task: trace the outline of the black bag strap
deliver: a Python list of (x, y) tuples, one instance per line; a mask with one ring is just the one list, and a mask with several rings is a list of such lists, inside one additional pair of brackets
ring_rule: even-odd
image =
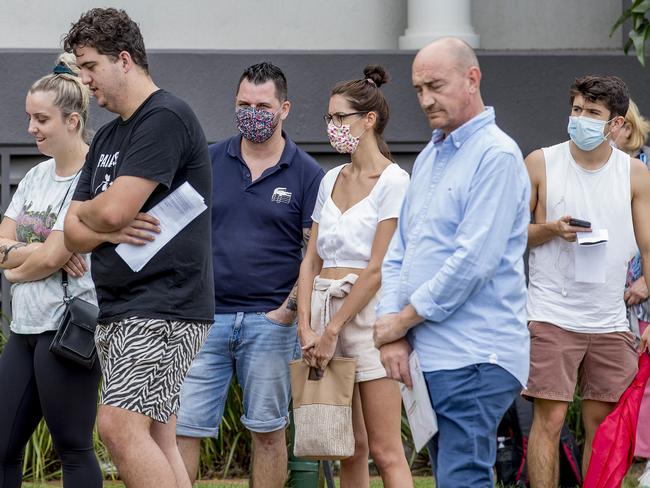
[[(62, 269), (61, 272), (61, 280), (63, 291), (63, 300), (65, 304), (68, 304), (74, 297), (69, 294), (69, 286), (68, 275), (66, 271)], [(56, 221), (62, 209), (66, 199), (73, 185), (76, 178), (82, 170), (80, 169), (75, 175), (72, 179), (72, 181), (68, 187), (58, 210), (56, 219), (54, 220)]]
[(68, 275), (66, 271), (65, 270), (61, 270), (61, 279), (63, 291), (63, 300), (65, 304), (67, 304), (72, 301), (74, 297), (69, 294), (69, 286)]

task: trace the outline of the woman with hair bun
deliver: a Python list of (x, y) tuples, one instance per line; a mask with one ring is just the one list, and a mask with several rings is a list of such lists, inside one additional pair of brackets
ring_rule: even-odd
[(26, 99), (28, 131), (34, 138), (39, 151), (50, 158), (31, 169), (19, 184), (0, 224), (0, 267), (8, 281), (12, 283), (12, 309), (11, 334), (0, 357), (0, 486), (4, 488), (21, 487), (23, 454), (25, 446), (39, 422), (44, 417), (62, 464), (64, 488), (97, 488), (102, 486), (102, 476), (93, 448), (92, 433), (95, 420), (100, 369), (96, 361), (92, 370), (50, 353), (49, 347), (64, 310), (61, 269), (69, 275), (69, 294), (96, 304), (96, 296), (86, 257), (69, 252), (64, 246), (63, 224), (88, 148), (84, 135), (88, 115), (89, 91), (79, 78), (74, 56), (66, 53), (60, 56), (52, 73), (36, 81), (29, 90)]
[(312, 218), (313, 222), (310, 241), (300, 271), (298, 294), (298, 329), (304, 358), (311, 366), (323, 369), (334, 355), (355, 358), (357, 363), (353, 404), (353, 424), (356, 446), (354, 455), (341, 461), (341, 488), (369, 486), (368, 451), (372, 457), (386, 487), (412, 486), (412, 479), (401, 441), (401, 399), (398, 382), (388, 378), (373, 342), (376, 296), (381, 284), (381, 264), (396, 227), (401, 205), (409, 183), (409, 175), (392, 161), (382, 134), (390, 117), (388, 105), (380, 87), (389, 79), (386, 71), (379, 65), (369, 65), (364, 70), (362, 78), (338, 83), (331, 92), (328, 113), (324, 116), (331, 145), (340, 153), (349, 154), (350, 161), (329, 171), (321, 182)]

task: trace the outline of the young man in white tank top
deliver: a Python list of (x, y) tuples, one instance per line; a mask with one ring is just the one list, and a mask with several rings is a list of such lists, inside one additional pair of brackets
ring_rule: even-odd
[[(610, 412), (635, 375), (637, 368), (637, 355), (634, 336), (629, 330), (623, 298), (627, 263), (634, 256), (637, 243), (645, 260), (650, 258), (650, 174), (641, 162), (612, 147), (607, 140), (608, 133), (623, 126), (629, 102), (628, 89), (618, 77), (586, 76), (575, 81), (571, 87), (571, 111), (568, 128), (570, 140), (554, 146), (534, 151), (525, 159), (532, 187), (530, 207), (533, 219), (529, 227), (529, 283), (527, 311), (531, 336), (531, 367), (526, 396), (535, 400), (535, 411), (528, 449), (528, 468), (532, 488), (558, 487), (560, 431), (577, 382), (582, 394), (582, 412), (586, 433), (583, 467), (585, 475), (591, 453), (591, 445), (597, 427)], [(589, 231), (600, 232), (600, 239), (606, 242), (589, 246), (580, 243)]]

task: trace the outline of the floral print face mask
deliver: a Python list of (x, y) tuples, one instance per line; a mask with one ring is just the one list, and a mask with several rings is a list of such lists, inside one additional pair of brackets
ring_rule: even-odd
[(262, 143), (266, 141), (273, 135), (280, 119), (280, 110), (274, 113), (266, 110), (261, 110), (254, 107), (242, 107), (236, 111), (235, 115), (237, 127), (243, 137), (252, 142), (257, 143)]
[(358, 146), (361, 137), (363, 133), (358, 137), (352, 135), (351, 132), (350, 125), (345, 125), (337, 126), (330, 122), (327, 127), (327, 131), (330, 143), (335, 150), (340, 153), (349, 154), (354, 153)]

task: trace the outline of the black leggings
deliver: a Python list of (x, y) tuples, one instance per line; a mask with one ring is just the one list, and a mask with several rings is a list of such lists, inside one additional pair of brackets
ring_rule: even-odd
[(40, 334), (11, 334), (0, 357), (0, 488), (17, 488), (21, 486), (23, 453), (26, 444), (43, 416), (62, 464), (64, 488), (102, 488), (102, 475), (93, 449), (92, 432), (96, 416), (98, 385), (100, 377), (100, 368), (96, 360), (94, 370), (88, 370), (65, 359), (57, 357), (48, 350), (54, 331)]

